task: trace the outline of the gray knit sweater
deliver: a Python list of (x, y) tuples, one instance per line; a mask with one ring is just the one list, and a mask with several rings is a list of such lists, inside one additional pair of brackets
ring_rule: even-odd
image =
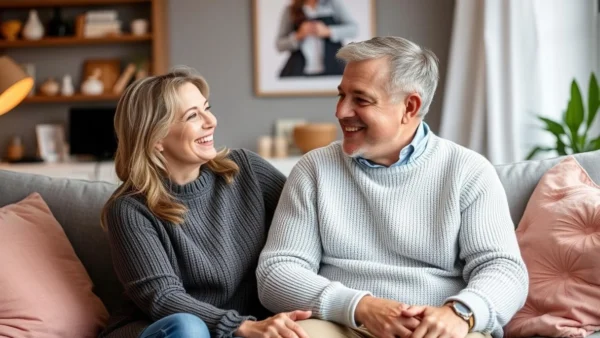
[(261, 319), (271, 314), (261, 306), (257, 296), (255, 271), (260, 251), (265, 243), (267, 232), (285, 180), (284, 176), (267, 162), (251, 151), (235, 150), (229, 155), (241, 168), (233, 183), (228, 185), (222, 178), (204, 167), (198, 179), (183, 186), (171, 185), (172, 193), (189, 208), (183, 225), (173, 225), (157, 219), (145, 205), (143, 199), (134, 197), (119, 198), (111, 205), (108, 216), (108, 231), (114, 268), (124, 288), (125, 295), (131, 303), (113, 316), (103, 335), (114, 337), (135, 337), (152, 322), (174, 313), (192, 313), (205, 321), (213, 337), (231, 337), (245, 319)]
[(312, 310), (317, 317), (351, 326), (355, 325), (354, 310), (361, 298), (368, 293), (414, 305), (441, 306), (446, 300), (457, 299), (473, 309), (476, 324), (475, 330), (502, 336), (502, 328), (524, 303), (528, 288), (528, 276), (517, 242), (504, 190), (492, 165), (478, 154), (432, 134), (422, 155), (409, 164), (387, 168), (369, 168), (343, 154), (339, 142), (309, 153), (302, 158), (288, 177), (257, 271), (260, 297), (265, 307), (276, 312), (297, 309)]

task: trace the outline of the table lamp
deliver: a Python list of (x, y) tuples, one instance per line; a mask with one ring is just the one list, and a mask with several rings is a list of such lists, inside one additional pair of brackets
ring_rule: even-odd
[(18, 105), (23, 99), (25, 99), (34, 86), (34, 82), (33, 78), (27, 75), (19, 65), (15, 63), (12, 59), (6, 56), (0, 56), (0, 116), (8, 112)]

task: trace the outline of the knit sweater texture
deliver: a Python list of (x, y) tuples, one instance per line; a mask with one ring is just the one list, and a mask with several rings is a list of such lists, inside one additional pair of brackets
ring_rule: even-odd
[(479, 154), (431, 134), (425, 152), (413, 161), (401, 166), (377, 168), (362, 166), (342, 151), (340, 141), (311, 152), (304, 156), (292, 171), (285, 185), (257, 271), (260, 300), (269, 310), (277, 312), (299, 309), (312, 310), (316, 317), (355, 327), (354, 311), (359, 301), (368, 294), (414, 305), (440, 306), (450, 300), (458, 300), (474, 311), (475, 331), (490, 333), (497, 338), (503, 336), (502, 328), (524, 304), (528, 289), (528, 275), (520, 253), (504, 189), (493, 166)]
[(182, 225), (176, 225), (160, 220), (151, 213), (142, 198), (134, 196), (120, 197), (110, 207), (108, 215), (108, 233), (114, 267), (129, 302), (122, 311), (115, 313), (103, 335), (113, 337), (135, 337), (152, 322), (175, 313), (190, 313), (196, 315), (206, 323), (213, 337), (231, 337), (244, 320), (263, 319), (272, 314), (259, 304), (255, 272), (260, 251), (264, 245), (269, 227), (286, 177), (266, 161), (250, 151), (233, 150), (229, 157), (239, 165), (240, 171), (231, 184), (203, 165), (198, 179), (185, 185), (168, 184), (173, 195), (189, 209)]

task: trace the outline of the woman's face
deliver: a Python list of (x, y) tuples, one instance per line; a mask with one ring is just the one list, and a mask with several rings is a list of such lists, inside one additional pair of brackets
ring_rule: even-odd
[(213, 135), (217, 124), (217, 120), (211, 112), (209, 103), (197, 87), (191, 83), (186, 83), (179, 88), (178, 92), (181, 105), (179, 110), (176, 114), (175, 121), (171, 126), (168, 134), (164, 139), (160, 141), (158, 147), (167, 161), (170, 172), (193, 170), (215, 158), (217, 153), (213, 141)]

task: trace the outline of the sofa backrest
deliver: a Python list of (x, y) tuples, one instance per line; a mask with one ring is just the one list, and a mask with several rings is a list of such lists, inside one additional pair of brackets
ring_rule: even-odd
[(94, 284), (94, 291), (104, 303), (109, 311), (114, 310), (122, 299), (121, 295), (122, 289), (113, 270), (108, 242), (106, 234), (100, 227), (100, 215), (102, 207), (117, 186), (111, 184), (71, 179), (52, 178), (43, 176), (4, 171), (0, 170), (0, 207), (17, 202), (28, 196), (31, 192), (38, 192), (48, 205), (54, 216), (62, 226), (76, 253), (84, 265)]
[[(516, 228), (523, 215), (529, 199), (542, 176), (549, 169), (561, 161), (565, 156), (550, 159), (526, 161), (510, 164), (496, 166), (496, 170), (503, 185), (506, 192), (511, 214), (511, 215)], [(582, 166), (588, 173), (593, 181), (600, 185), (600, 151), (589, 152), (573, 155)]]
[[(113, 270), (106, 233), (100, 227), (100, 215), (102, 207), (116, 187), (112, 184), (69, 179), (52, 178), (30, 174), (16, 173), (0, 170), (0, 207), (17, 202), (34, 192), (39, 192), (49, 206), (57, 220), (62, 225), (78, 256), (86, 268), (95, 285), (95, 291), (110, 311), (116, 308), (121, 300), (122, 289)], [(559, 162), (561, 157), (548, 160), (529, 161), (495, 167), (505, 188), (512, 217), (516, 227), (523, 214), (528, 200), (541, 177), (549, 168)], [(595, 182), (600, 182), (600, 151), (575, 155), (576, 158), (588, 172)]]

